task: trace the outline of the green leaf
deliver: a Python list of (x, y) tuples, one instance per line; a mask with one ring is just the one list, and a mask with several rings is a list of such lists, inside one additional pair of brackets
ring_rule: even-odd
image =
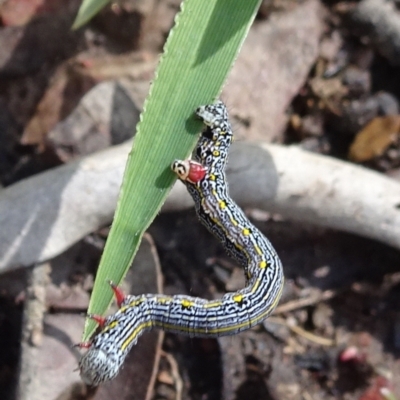
[[(175, 26), (171, 31), (167, 41), (138, 126), (133, 148), (128, 159), (116, 212), (101, 260), (89, 306), (89, 313), (104, 314), (112, 299), (112, 293), (107, 283), (109, 279), (118, 284), (125, 275), (137, 250), (143, 234), (159, 210), (176, 178), (170, 169), (171, 163), (176, 159), (183, 159), (189, 156), (198, 138), (197, 133), (202, 129), (202, 123), (194, 118), (194, 111), (199, 105), (211, 103), (216, 99), (252, 22), (261, 0), (185, 0), (175, 21)], [(85, 325), (84, 340), (88, 339), (95, 326), (92, 320)]]
[(79, 9), (78, 14), (72, 26), (72, 29), (77, 29), (81, 27), (85, 24), (99, 12), (102, 8), (108, 4), (111, 0), (83, 0), (82, 4)]

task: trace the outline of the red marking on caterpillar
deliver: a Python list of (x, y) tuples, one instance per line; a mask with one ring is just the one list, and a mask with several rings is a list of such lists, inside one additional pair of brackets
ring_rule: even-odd
[(201, 164), (195, 161), (189, 160), (189, 169), (187, 179), (188, 180), (193, 183), (196, 183), (202, 180), (205, 176), (207, 172), (207, 168), (205, 167)]
[(126, 296), (122, 290), (121, 288), (120, 288), (111, 281), (109, 281), (109, 283), (113, 291), (119, 308), (120, 308), (122, 304), (126, 297)]

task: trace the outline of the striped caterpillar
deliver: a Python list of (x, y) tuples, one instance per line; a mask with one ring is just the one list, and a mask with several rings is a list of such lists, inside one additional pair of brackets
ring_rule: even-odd
[(199, 140), (195, 153), (195, 160), (176, 160), (171, 167), (178, 177), (186, 186), (195, 203), (196, 212), (201, 222), (220, 240), (226, 251), (244, 267), (246, 282), (245, 288), (233, 293), (227, 293), (219, 300), (209, 300), (183, 295), (168, 296), (160, 294), (145, 294), (137, 296), (124, 295), (120, 289), (111, 283), (119, 308), (116, 313), (105, 318), (97, 315), (87, 315), (99, 324), (99, 332), (87, 343), (80, 343), (79, 347), (88, 349), (79, 362), (80, 373), (83, 381), (90, 385), (97, 385), (113, 378), (118, 374), (129, 351), (145, 331), (155, 328), (188, 335), (192, 337), (214, 337), (226, 335), (232, 335), (252, 327), (264, 320), (275, 308), (281, 296), (284, 278), (280, 259), (271, 244), (257, 228), (253, 226), (242, 211), (229, 196), (225, 175), (225, 169), (228, 153), (233, 137), (225, 105), (220, 100), (214, 104), (199, 107), (195, 112), (204, 122), (206, 127)]

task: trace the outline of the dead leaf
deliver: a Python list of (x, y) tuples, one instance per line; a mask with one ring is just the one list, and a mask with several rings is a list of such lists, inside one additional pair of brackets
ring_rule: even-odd
[(84, 94), (96, 84), (90, 77), (77, 75), (75, 69), (76, 64), (74, 60), (69, 60), (58, 67), (51, 80), (49, 86), (38, 104), (34, 113), (24, 130), (21, 139), (21, 144), (26, 145), (39, 145), (39, 150), (44, 148), (47, 134), (56, 124), (70, 113)]
[(399, 134), (400, 124), (400, 115), (390, 115), (382, 117), (376, 117), (361, 130), (356, 135), (355, 139), (350, 147), (349, 154), (349, 159), (358, 162), (365, 162), (382, 155), (389, 146), (395, 141)]

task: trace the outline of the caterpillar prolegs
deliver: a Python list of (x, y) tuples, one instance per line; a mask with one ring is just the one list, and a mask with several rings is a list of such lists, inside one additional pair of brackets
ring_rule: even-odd
[(171, 332), (181, 333), (194, 337), (215, 337), (225, 335), (232, 335), (250, 328), (264, 320), (275, 308), (281, 296), (284, 278), (281, 262), (272, 245), (257, 228), (252, 225), (243, 212), (229, 196), (225, 175), (225, 168), (229, 149), (233, 136), (225, 105), (219, 101), (214, 104), (199, 107), (195, 112), (204, 122), (206, 127), (199, 140), (194, 156), (195, 160), (175, 161), (171, 167), (178, 177), (186, 186), (195, 203), (196, 212), (200, 220), (220, 241), (228, 253), (244, 267), (247, 284), (244, 288), (236, 292), (226, 294), (219, 300), (209, 300), (183, 295), (168, 296), (159, 294), (145, 294), (137, 296), (125, 295), (116, 286), (112, 285), (119, 307), (116, 313), (106, 318), (88, 315), (99, 323), (99, 330), (89, 342), (80, 344), (80, 347), (88, 349), (79, 362), (81, 377), (87, 384), (96, 385), (114, 378), (118, 373), (129, 351), (145, 331), (156, 328)]

